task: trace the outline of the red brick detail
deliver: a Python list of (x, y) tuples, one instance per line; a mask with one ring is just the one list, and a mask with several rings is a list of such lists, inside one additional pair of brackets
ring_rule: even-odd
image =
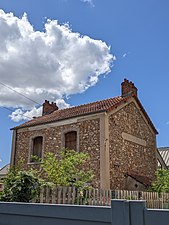
[(45, 102), (43, 104), (43, 108), (42, 115), (46, 115), (51, 113), (55, 111), (56, 110), (58, 110), (58, 105), (57, 107), (56, 103), (52, 102), (50, 103), (49, 101), (45, 100)]
[(133, 95), (133, 93), (136, 97), (137, 95), (137, 89), (134, 84), (134, 83), (126, 79), (123, 79), (125, 80), (121, 83), (121, 87), (122, 97), (125, 97), (129, 95)]

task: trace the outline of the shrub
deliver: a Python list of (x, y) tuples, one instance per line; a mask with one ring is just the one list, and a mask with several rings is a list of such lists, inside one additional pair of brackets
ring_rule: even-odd
[(18, 171), (16, 168), (16, 171), (14, 168), (10, 169), (5, 179), (4, 180), (4, 189), (0, 197), (1, 202), (2, 201), (13, 202), (29, 202), (31, 201), (39, 195), (39, 194), (41, 183), (34, 173), (30, 171)]

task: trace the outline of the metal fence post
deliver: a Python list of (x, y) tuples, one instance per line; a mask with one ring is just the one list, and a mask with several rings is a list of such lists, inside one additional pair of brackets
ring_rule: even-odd
[(141, 200), (137, 201), (129, 201), (129, 207), (130, 211), (129, 209), (130, 217), (130, 225), (145, 225), (144, 212), (146, 208), (146, 202), (144, 200)]
[(129, 210), (129, 201), (123, 200), (118, 200), (114, 199), (116, 200), (111, 200), (111, 225), (130, 225)]

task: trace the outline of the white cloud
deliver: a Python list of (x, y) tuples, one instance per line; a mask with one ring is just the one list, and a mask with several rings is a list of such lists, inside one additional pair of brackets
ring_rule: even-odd
[(1, 164), (2, 160), (0, 157), (0, 162)]
[(90, 6), (94, 7), (94, 5), (93, 0), (81, 0), (82, 2), (90, 4)]
[(71, 107), (69, 106), (71, 105), (67, 103), (62, 99), (57, 99), (56, 102), (57, 106), (62, 109), (65, 108)]
[[(17, 109), (13, 112), (12, 113), (9, 117), (15, 122), (18, 122), (22, 120), (29, 120), (33, 118), (33, 117), (37, 117), (42, 115), (42, 107), (36, 108), (34, 106), (34, 108), (30, 110), (25, 112), (25, 111), (21, 109)], [(70, 105), (66, 103), (63, 99), (57, 99), (56, 102), (57, 106), (61, 109), (70, 107)]]
[(122, 56), (122, 58), (126, 58), (130, 53), (131, 52), (125, 52)]
[(124, 53), (122, 56), (122, 58), (125, 58), (127, 55), (127, 53)]
[(36, 117), (42, 115), (42, 107), (36, 108), (34, 106), (34, 108), (28, 111), (26, 111), (26, 112), (21, 109), (17, 109), (13, 112), (12, 113), (10, 116), (10, 117), (13, 121), (18, 122), (22, 120), (30, 120), (31, 118)]
[[(45, 99), (52, 101), (58, 100), (61, 103), (65, 105), (64, 97), (74, 94), (83, 92), (90, 87), (96, 84), (100, 75), (110, 73), (112, 61), (116, 59), (110, 53), (110, 47), (106, 45), (106, 43), (100, 40), (95, 40), (87, 36), (83, 36), (78, 33), (73, 32), (67, 24), (60, 25), (57, 20), (47, 20), (44, 31), (35, 31), (27, 18), (25, 13), (22, 18), (17, 18), (11, 13), (6, 13), (2, 10), (0, 10), (0, 47), (1, 51), (0, 58), (0, 81), (16, 91), (21, 93), (41, 104), (43, 103)], [(0, 106), (19, 108), (10, 116), (13, 120), (18, 121), (22, 119), (26, 119), (26, 116), (30, 117), (38, 115), (41, 109), (36, 109), (36, 104), (24, 98), (13, 91), (1, 85), (0, 86)], [(30, 112), (25, 112), (25, 110), (30, 110)]]

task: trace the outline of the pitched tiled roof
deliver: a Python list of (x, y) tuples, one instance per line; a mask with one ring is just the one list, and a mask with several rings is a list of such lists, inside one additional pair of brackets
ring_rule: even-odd
[(109, 111), (115, 108), (121, 104), (121, 103), (125, 102), (132, 97), (135, 99), (140, 108), (147, 120), (150, 125), (156, 134), (158, 134), (153, 124), (147, 114), (142, 105), (138, 99), (135, 95), (130, 95), (125, 97), (119, 96), (116, 97), (103, 100), (73, 107), (68, 108), (54, 111), (50, 114), (44, 115), (33, 119), (18, 126), (12, 129), (16, 129), (21, 128), (34, 126), (44, 124), (55, 122), (62, 120), (63, 120), (76, 117), (81, 116), (103, 112)]
[(99, 101), (81, 105), (64, 109), (58, 110), (55, 111), (50, 114), (38, 117), (20, 125), (19, 126), (14, 128), (28, 127), (42, 124), (49, 123), (66, 119), (80, 116), (97, 113), (101, 112), (106, 111), (110, 108), (114, 106), (116, 106), (127, 99), (127, 97), (125, 98), (119, 96), (117, 97), (111, 98), (104, 100)]

